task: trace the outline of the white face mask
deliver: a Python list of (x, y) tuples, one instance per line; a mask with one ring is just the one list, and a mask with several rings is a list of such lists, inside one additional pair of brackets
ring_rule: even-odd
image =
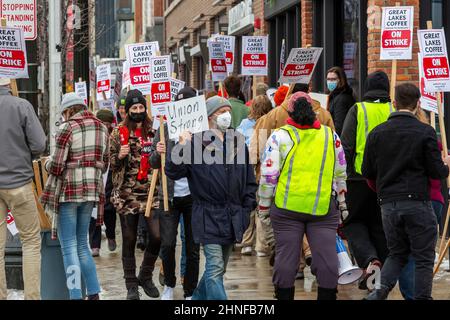
[(218, 129), (224, 132), (225, 131), (230, 127), (232, 120), (232, 118), (230, 112), (226, 112), (226, 113), (221, 114), (216, 117), (216, 121), (217, 127)]

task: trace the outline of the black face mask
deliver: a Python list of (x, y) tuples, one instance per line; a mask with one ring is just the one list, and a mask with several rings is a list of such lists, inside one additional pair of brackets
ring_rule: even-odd
[(142, 122), (146, 119), (147, 115), (147, 113), (145, 112), (136, 113), (130, 112), (129, 115), (130, 119), (134, 122), (138, 123)]

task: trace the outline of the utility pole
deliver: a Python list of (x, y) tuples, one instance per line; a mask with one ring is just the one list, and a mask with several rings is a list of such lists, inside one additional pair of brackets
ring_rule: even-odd
[(49, 134), (50, 142), (50, 152), (52, 153), (54, 146), (54, 141), (53, 137), (56, 132), (56, 122), (60, 119), (59, 108), (61, 97), (61, 55), (60, 51), (61, 39), (61, 0), (53, 0), (49, 2), (49, 58), (49, 120), (50, 136)]

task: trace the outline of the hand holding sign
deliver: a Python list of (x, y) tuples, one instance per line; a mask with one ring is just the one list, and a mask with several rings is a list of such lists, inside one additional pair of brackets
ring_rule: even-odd
[(181, 145), (185, 145), (186, 143), (191, 141), (192, 139), (192, 133), (188, 131), (185, 131), (181, 133), (179, 137), (179, 142)]

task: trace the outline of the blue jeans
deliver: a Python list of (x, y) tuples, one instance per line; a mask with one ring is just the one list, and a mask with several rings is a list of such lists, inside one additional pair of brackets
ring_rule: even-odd
[(205, 269), (204, 273), (193, 294), (192, 300), (227, 300), (227, 296), (225, 290), (223, 282), (223, 275), (225, 274), (228, 261), (233, 245), (223, 245), (209, 244), (202, 247), (206, 258)]
[[(407, 265), (403, 269), (398, 281), (399, 281), (399, 288), (402, 295), (405, 300), (414, 300), (415, 280), (414, 276), (415, 272), (415, 263), (414, 259), (410, 255)], [(441, 223), (442, 217), (443, 204), (438, 201), (432, 201), (433, 210), (436, 216), (438, 225)]]
[(180, 235), (182, 246), (181, 252), (180, 267), (180, 277), (184, 277), (186, 272), (186, 250), (185, 237), (184, 224), (183, 217), (181, 214), (179, 223), (180, 225)]
[(68, 288), (71, 299), (83, 299), (81, 287), (81, 276), (83, 276), (88, 295), (93, 295), (100, 292), (100, 287), (97, 276), (95, 263), (90, 252), (88, 242), (88, 231), (94, 202), (76, 203), (67, 202), (60, 204), (59, 212), (57, 222), (59, 239), (61, 246), (67, 281), (66, 284)]

